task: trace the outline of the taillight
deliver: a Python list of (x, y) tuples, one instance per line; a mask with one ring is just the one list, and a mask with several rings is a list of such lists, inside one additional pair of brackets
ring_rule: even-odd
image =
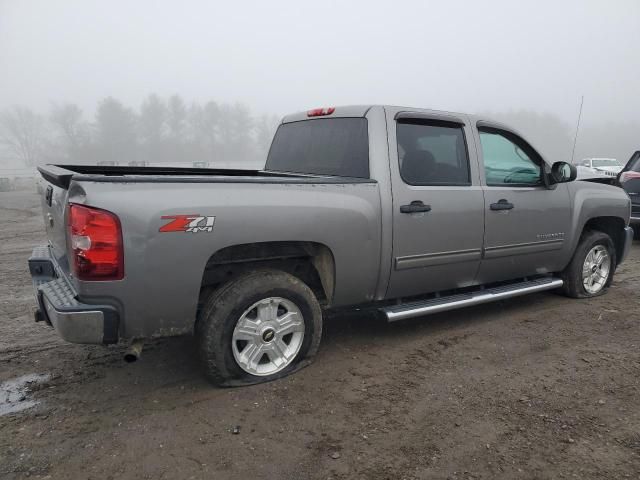
[(71, 261), (76, 277), (81, 280), (121, 280), (124, 276), (124, 266), (122, 232), (118, 217), (112, 213), (107, 211), (75, 204), (70, 204), (68, 219)]
[(306, 113), (308, 117), (313, 117), (330, 115), (335, 112), (335, 107), (330, 107), (326, 108), (318, 108), (310, 110)]
[(634, 179), (639, 179), (640, 177), (640, 172), (630, 171), (624, 171), (620, 176), (620, 183), (623, 183), (629, 180)]

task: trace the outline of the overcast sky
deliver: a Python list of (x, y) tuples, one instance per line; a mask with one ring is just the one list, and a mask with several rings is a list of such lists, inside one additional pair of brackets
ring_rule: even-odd
[(187, 99), (246, 102), (256, 112), (281, 114), (317, 106), (362, 103), (387, 103), (468, 112), (525, 108), (555, 113), (574, 125), (581, 95), (585, 94), (584, 122), (627, 120), (640, 116), (640, 0), (576, 1), (399, 1), (231, 1), (56, 1), (0, 0), (0, 107), (21, 103), (44, 111), (52, 100), (76, 102), (91, 114), (98, 100), (110, 94), (133, 106), (151, 91), (166, 96), (177, 92)]

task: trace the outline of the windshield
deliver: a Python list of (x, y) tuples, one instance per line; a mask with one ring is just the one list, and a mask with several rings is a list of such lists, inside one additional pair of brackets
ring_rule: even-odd
[(266, 163), (266, 170), (286, 172), (352, 177), (369, 178), (368, 139), (367, 122), (366, 118), (327, 118), (301, 121), (283, 124), (277, 129)]
[(593, 167), (619, 167), (622, 165), (615, 159), (593, 159), (592, 162)]

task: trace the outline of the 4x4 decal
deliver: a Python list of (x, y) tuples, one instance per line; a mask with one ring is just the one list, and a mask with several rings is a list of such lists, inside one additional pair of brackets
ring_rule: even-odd
[(193, 233), (204, 232), (212, 232), (215, 220), (215, 216), (202, 216), (198, 214), (186, 214), (182, 215), (170, 215), (160, 217), (164, 220), (172, 220), (159, 228), (159, 232), (189, 232)]

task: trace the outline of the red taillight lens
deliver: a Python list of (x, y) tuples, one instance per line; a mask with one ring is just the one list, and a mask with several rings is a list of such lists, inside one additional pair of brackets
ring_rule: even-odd
[(308, 117), (313, 117), (330, 115), (335, 112), (335, 107), (330, 107), (326, 108), (318, 108), (310, 110), (306, 113)]
[(634, 179), (639, 179), (640, 177), (640, 172), (630, 171), (624, 171), (620, 176), (620, 182), (623, 183), (629, 180)]
[(112, 213), (95, 208), (71, 204), (68, 217), (71, 260), (77, 278), (81, 280), (121, 280), (124, 276), (124, 266), (122, 233), (118, 217)]

